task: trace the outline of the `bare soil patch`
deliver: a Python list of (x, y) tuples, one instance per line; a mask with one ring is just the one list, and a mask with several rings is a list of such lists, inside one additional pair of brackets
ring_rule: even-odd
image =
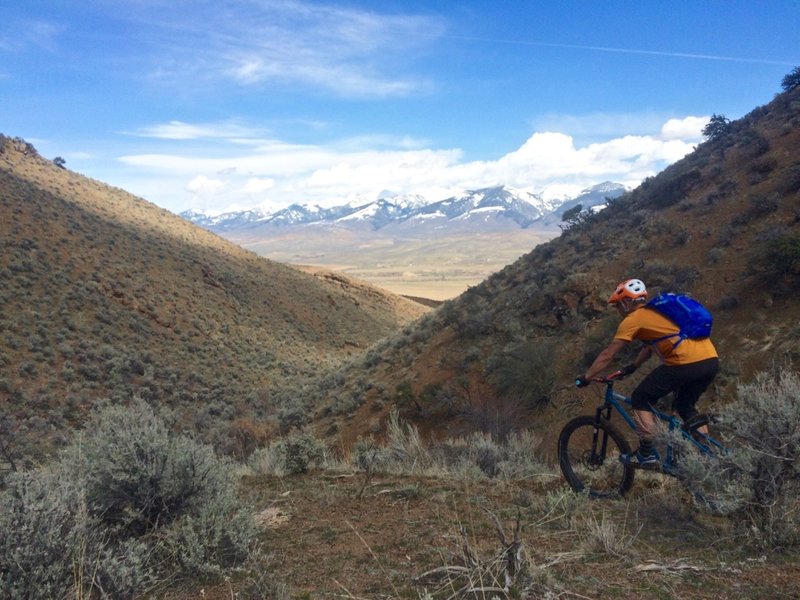
[[(502, 556), (498, 524), (509, 541), (519, 521), (523, 571), (518, 572), (509, 592), (494, 592), (495, 598), (727, 598), (800, 598), (800, 566), (795, 555), (768, 554), (750, 548), (733, 534), (729, 521), (695, 511), (680, 488), (663, 489), (673, 482), (656, 477), (638, 482), (629, 500), (589, 502), (566, 492), (558, 475), (546, 476), (537, 481), (506, 482), (431, 477), (387, 476), (374, 479), (361, 498), (356, 497), (364, 482), (361, 476), (313, 474), (288, 478), (252, 477), (245, 482), (244, 492), (262, 518), (264, 547), (274, 556), (270, 564), (263, 566), (288, 586), (291, 599), (366, 598), (422, 598), (427, 589), (436, 598), (447, 598), (456, 590), (438, 589), (435, 579), (445, 566), (464, 567), (469, 555), (482, 564), (496, 563)], [(205, 586), (202, 598), (231, 598), (240, 583), (234, 580), (215, 587)], [(192, 589), (170, 598), (196, 598), (200, 590)], [(491, 593), (457, 597), (492, 598)], [(498, 583), (485, 581), (487, 589)]]

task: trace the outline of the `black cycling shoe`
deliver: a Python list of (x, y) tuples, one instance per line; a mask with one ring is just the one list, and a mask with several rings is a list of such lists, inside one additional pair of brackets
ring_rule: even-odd
[(635, 452), (628, 454), (621, 454), (619, 457), (620, 462), (626, 465), (646, 469), (659, 469), (661, 466), (661, 461), (658, 452), (654, 450), (647, 454), (643, 454), (639, 448)]

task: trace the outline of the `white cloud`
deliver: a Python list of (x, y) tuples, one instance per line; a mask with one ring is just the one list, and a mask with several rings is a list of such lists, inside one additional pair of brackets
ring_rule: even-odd
[(28, 20), (20, 19), (6, 24), (5, 30), (0, 30), (0, 51), (19, 52), (27, 51), (31, 48), (39, 48), (49, 52), (57, 52), (59, 38), (65, 29), (63, 24), (39, 20)]
[(139, 129), (133, 135), (141, 137), (145, 137), (172, 140), (184, 140), (226, 138), (233, 140), (240, 138), (251, 138), (255, 135), (262, 135), (257, 131), (235, 123), (190, 124), (175, 120), (169, 122)]
[(187, 13), (184, 3), (164, 3), (156, 13), (147, 6), (127, 5), (129, 22), (136, 24), (140, 45), (153, 49), (151, 74), (156, 79), (173, 82), (189, 88), (214, 85), (264, 86), (287, 85), (312, 87), (346, 97), (373, 98), (402, 96), (430, 89), (431, 83), (410, 71), (411, 63), (444, 32), (444, 19), (435, 16), (394, 13), (299, 1), (195, 0)]
[(274, 187), (275, 183), (274, 179), (263, 179), (254, 177), (247, 180), (247, 181), (243, 188), (243, 191), (249, 194), (260, 194)]
[(667, 140), (693, 139), (699, 141), (702, 137), (702, 131), (709, 121), (711, 117), (697, 117), (691, 116), (681, 119), (670, 119), (662, 126), (661, 133), (662, 139)]
[[(330, 206), (360, 199), (375, 199), (385, 189), (421, 194), (431, 201), (441, 199), (458, 191), (500, 184), (537, 190), (583, 187), (608, 180), (634, 185), (692, 151), (698, 128), (705, 123), (705, 117), (688, 117), (683, 119), (672, 119), (655, 128), (653, 135), (625, 135), (590, 144), (578, 144), (572, 136), (554, 131), (533, 133), (522, 146), (494, 160), (462, 162), (463, 154), (459, 149), (432, 149), (419, 146), (419, 142), (378, 136), (339, 140), (326, 145), (294, 144), (286, 141), (241, 138), (233, 142), (215, 137), (201, 155), (181, 154), (180, 137), (174, 143), (174, 152), (165, 154), (131, 154), (118, 159), (158, 194), (146, 197), (177, 212), (190, 208), (222, 212), (234, 206), (238, 208), (260, 206), (275, 210), (296, 202)], [(174, 125), (178, 131), (222, 130), (214, 125), (172, 124), (147, 128), (152, 131), (170, 131)], [(143, 193), (142, 188), (133, 187), (132, 191)]]
[(194, 194), (207, 195), (212, 195), (222, 190), (225, 186), (225, 182), (217, 179), (211, 179), (201, 174), (190, 181), (186, 185), (186, 190)]

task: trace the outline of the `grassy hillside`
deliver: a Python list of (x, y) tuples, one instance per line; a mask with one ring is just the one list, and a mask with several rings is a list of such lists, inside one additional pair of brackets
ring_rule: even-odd
[(187, 427), (217, 438), (221, 446), (234, 446), (242, 434), (257, 435), (252, 419), (275, 411), (281, 400), (274, 393), (370, 345), (428, 310), (424, 307), (343, 277), (314, 276), (261, 258), (125, 192), (75, 174), (40, 157), (29, 143), (0, 136), (0, 291), (3, 305), (0, 342), (0, 401), (4, 419), (13, 419), (14, 427), (23, 436), (63, 441), (70, 427), (81, 422), (87, 410), (103, 397), (125, 402), (135, 396), (180, 410)]
[(688, 291), (711, 309), (716, 319), (713, 337), (722, 358), (722, 372), (705, 401), (711, 407), (732, 397), (734, 383), (751, 379), (756, 372), (796, 365), (800, 357), (800, 301), (800, 89), (795, 88), (729, 125), (724, 133), (698, 146), (694, 152), (621, 198), (597, 215), (585, 215), (560, 237), (537, 247), (525, 256), (366, 353), (361, 360), (325, 381), (308, 406), (316, 406), (321, 431), (331, 431), (349, 441), (381, 428), (390, 406), (398, 405), (405, 416), (438, 436), (478, 429), (496, 433), (531, 426), (552, 436), (565, 417), (598, 400), (594, 389), (577, 392), (570, 383), (609, 341), (619, 318), (605, 303), (616, 282), (629, 277), (643, 278), (651, 291)]

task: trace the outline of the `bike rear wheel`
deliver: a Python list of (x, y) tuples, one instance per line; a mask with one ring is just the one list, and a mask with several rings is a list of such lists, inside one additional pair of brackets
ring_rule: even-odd
[(587, 415), (575, 418), (566, 424), (560, 434), (558, 442), (558, 455), (560, 468), (569, 485), (577, 492), (587, 491), (591, 497), (600, 498), (619, 497), (629, 490), (633, 483), (634, 473), (633, 467), (620, 463), (619, 456), (623, 453), (630, 454), (630, 447), (623, 435), (606, 420), (602, 419), (597, 421), (595, 417)]

